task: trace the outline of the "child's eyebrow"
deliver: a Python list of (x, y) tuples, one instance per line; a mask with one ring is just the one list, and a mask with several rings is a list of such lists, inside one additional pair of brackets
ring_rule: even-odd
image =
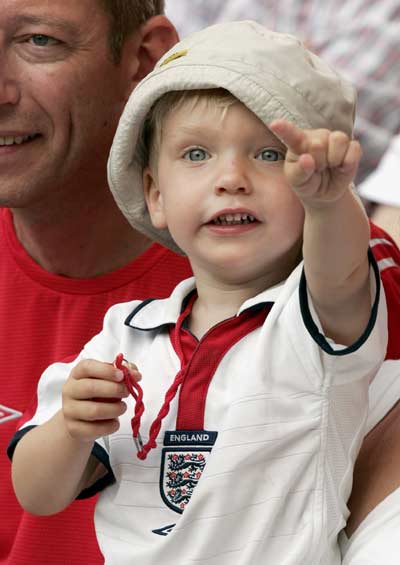
[[(200, 136), (206, 134), (208, 135), (211, 132), (220, 132), (221, 129), (217, 121), (214, 126), (209, 124), (206, 125), (196, 124), (191, 125), (186, 123), (176, 126), (173, 130), (168, 132), (169, 136), (174, 136), (179, 134), (198, 135)], [(265, 125), (265, 132), (259, 132), (259, 136), (264, 138), (266, 142), (276, 143), (283, 144)]]
[(196, 124), (191, 125), (189, 124), (183, 124), (175, 129), (179, 133), (194, 135), (203, 135), (213, 131), (219, 131), (220, 128), (216, 126), (209, 126), (211, 125), (204, 126)]

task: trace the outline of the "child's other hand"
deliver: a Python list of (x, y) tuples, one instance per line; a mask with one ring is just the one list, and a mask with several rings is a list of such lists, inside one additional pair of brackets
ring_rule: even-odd
[[(126, 403), (121, 400), (130, 394), (123, 380), (123, 374), (121, 370), (115, 368), (112, 364), (91, 360), (84, 360), (76, 364), (63, 388), (62, 399), (62, 410), (66, 426), (69, 433), (74, 438), (84, 442), (93, 441), (99, 437), (113, 433), (119, 429), (119, 418), (126, 410)], [(136, 367), (131, 364), (130, 373), (137, 381), (138, 379)]]
[(315, 206), (326, 205), (339, 199), (349, 187), (356, 174), (361, 155), (361, 148), (358, 142), (350, 139), (343, 132), (324, 129), (310, 130), (303, 130), (284, 120), (276, 120), (267, 127), (288, 147), (284, 168), (287, 181), (305, 205)]

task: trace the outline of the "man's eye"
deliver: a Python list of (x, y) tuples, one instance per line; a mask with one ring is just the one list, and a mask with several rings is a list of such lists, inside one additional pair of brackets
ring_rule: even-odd
[(187, 151), (184, 155), (184, 159), (196, 162), (206, 160), (209, 156), (209, 154), (203, 149), (199, 148), (195, 148)]
[(285, 156), (283, 152), (279, 150), (268, 148), (261, 150), (256, 156), (256, 159), (270, 162), (274, 162), (285, 159)]
[(41, 47), (46, 47), (52, 45), (58, 44), (57, 40), (49, 36), (42, 34), (33, 34), (30, 39), (32, 43), (36, 46)]

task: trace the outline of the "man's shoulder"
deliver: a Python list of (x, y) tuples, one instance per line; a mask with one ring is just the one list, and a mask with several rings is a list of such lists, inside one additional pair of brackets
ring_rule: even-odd
[(382, 229), (371, 222), (371, 236), (370, 245), (378, 266), (387, 303), (388, 319), (389, 339), (386, 357), (387, 360), (400, 360), (400, 328), (398, 322), (400, 318), (400, 251), (393, 239)]
[(370, 245), (375, 258), (378, 262), (384, 259), (392, 259), (392, 266), (400, 267), (400, 251), (397, 245), (391, 236), (384, 230), (372, 222), (370, 222)]
[(400, 315), (400, 251), (393, 239), (383, 230), (377, 226), (371, 223), (371, 233), (370, 246), (375, 259), (377, 263), (388, 303), (388, 310), (396, 308), (396, 313)]

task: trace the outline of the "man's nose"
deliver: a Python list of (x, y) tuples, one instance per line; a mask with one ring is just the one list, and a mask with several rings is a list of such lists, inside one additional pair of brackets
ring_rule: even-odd
[(251, 181), (249, 175), (249, 168), (244, 158), (235, 158), (227, 162), (221, 163), (218, 177), (215, 184), (215, 192), (219, 194), (226, 192), (234, 194), (235, 193), (250, 193), (252, 189)]
[(16, 74), (13, 70), (12, 66), (9, 61), (7, 61), (5, 56), (0, 52), (0, 104), (1, 106), (9, 104), (9, 105), (13, 105), (17, 104), (20, 98), (20, 90)]

